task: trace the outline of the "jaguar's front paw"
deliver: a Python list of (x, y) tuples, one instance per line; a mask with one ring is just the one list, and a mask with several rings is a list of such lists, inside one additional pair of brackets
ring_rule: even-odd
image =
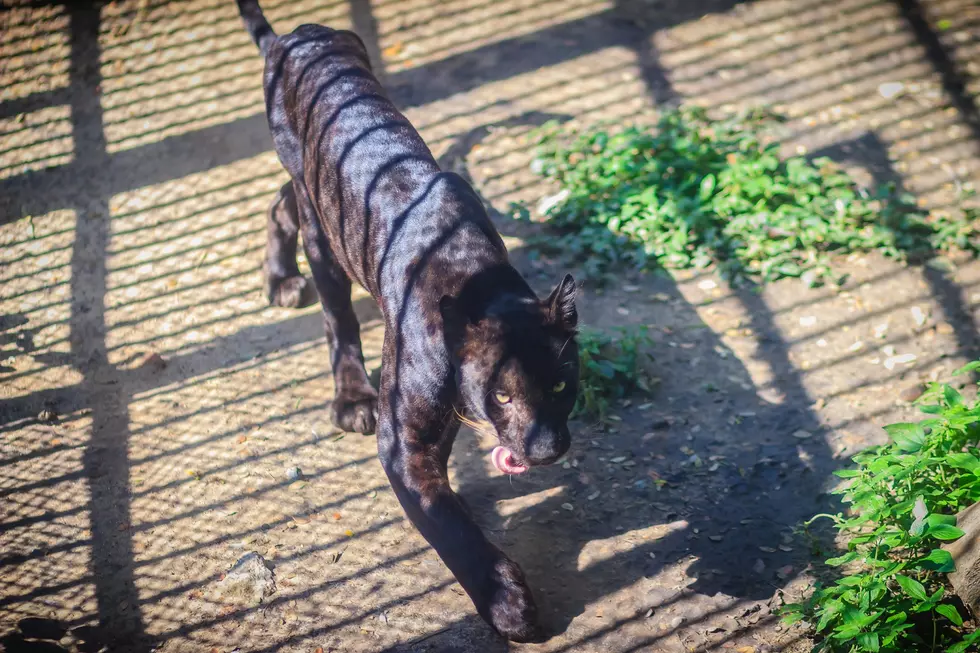
[(512, 560), (504, 559), (496, 563), (490, 585), (490, 593), (481, 613), (503, 637), (516, 642), (540, 642), (547, 639), (547, 634), (539, 624), (537, 608), (532, 594), (526, 583), (521, 569)]

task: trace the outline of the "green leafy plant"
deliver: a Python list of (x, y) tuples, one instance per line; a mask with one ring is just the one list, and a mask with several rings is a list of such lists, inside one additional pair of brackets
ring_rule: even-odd
[[(980, 499), (980, 404), (968, 402), (950, 385), (933, 385), (921, 399), (922, 411), (934, 416), (917, 423), (892, 424), (886, 428), (892, 442), (854, 456), (855, 468), (836, 472), (850, 483), (836, 491), (850, 508), (847, 515), (817, 515), (832, 518), (840, 535), (847, 539), (847, 551), (825, 563), (838, 568), (844, 573), (833, 585), (818, 587), (803, 603), (785, 605), (781, 610), (788, 621), (809, 620), (821, 640), (814, 650), (838, 652), (876, 652), (941, 651), (961, 653), (980, 638), (980, 632), (964, 632), (962, 615), (948, 593), (944, 574), (954, 570), (954, 560), (940, 545), (964, 535), (955, 525), (955, 514)], [(980, 368), (980, 360), (956, 372), (961, 373)]]
[(644, 327), (636, 329), (619, 328), (611, 333), (588, 328), (580, 330), (578, 337), (580, 372), (578, 397), (572, 416), (589, 416), (606, 420), (612, 402), (624, 398), (636, 389), (649, 391), (649, 385), (641, 363), (644, 356), (643, 349), (652, 344)]
[(663, 114), (655, 130), (631, 126), (618, 131), (599, 129), (573, 133), (555, 124), (545, 126), (538, 134), (539, 152), (531, 168), (560, 185), (562, 191), (548, 201), (545, 216), (561, 233), (550, 245), (581, 258), (587, 275), (600, 279), (615, 265), (629, 264), (643, 269), (655, 263), (668, 268), (700, 268), (715, 263), (726, 278), (757, 277), (765, 281), (786, 277), (801, 277), (812, 286), (831, 276), (829, 254), (876, 250), (894, 258), (921, 257), (956, 248), (974, 251), (977, 246), (976, 211), (970, 208), (962, 219), (920, 211), (911, 197), (886, 186), (869, 194), (828, 158), (779, 157), (779, 146), (769, 133), (778, 118), (760, 110), (713, 122), (701, 108), (684, 108)]

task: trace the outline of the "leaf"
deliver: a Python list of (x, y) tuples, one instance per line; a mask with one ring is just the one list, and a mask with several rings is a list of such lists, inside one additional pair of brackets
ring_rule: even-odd
[(884, 427), (885, 430), (900, 449), (909, 452), (916, 452), (921, 449), (925, 441), (925, 433), (923, 429), (919, 424), (909, 423), (899, 423), (889, 425)]
[(855, 551), (853, 551), (841, 556), (827, 559), (824, 563), (830, 566), (839, 566), (850, 563), (859, 558), (861, 554)]
[(976, 360), (958, 369), (951, 374), (954, 376), (956, 376), (971, 372), (975, 370), (980, 369), (980, 360)]
[(920, 601), (924, 601), (928, 599), (928, 595), (923, 585), (919, 582), (909, 577), (902, 575), (896, 575), (895, 579), (905, 592), (908, 595)]
[(951, 466), (958, 469), (963, 469), (976, 475), (980, 476), (980, 459), (972, 454), (964, 452), (946, 454), (945, 461)]
[(963, 405), (963, 397), (956, 389), (951, 386), (944, 384), (942, 387), (943, 398), (947, 405), (951, 406), (959, 406)]
[(948, 573), (955, 571), (955, 564), (951, 555), (949, 552), (941, 549), (933, 549), (927, 556), (920, 558), (916, 561), (922, 568), (937, 572)]
[(880, 649), (880, 641), (877, 633), (871, 632), (873, 633), (860, 633), (857, 637), (857, 643), (864, 649), (873, 653), (877, 653)]
[(699, 188), (699, 196), (702, 201), (709, 199), (715, 188), (716, 182), (716, 177), (712, 174), (707, 174), (702, 179)]
[(940, 524), (930, 527), (926, 531), (926, 535), (945, 541), (952, 541), (960, 538), (966, 533), (953, 525)]
[(944, 616), (957, 626), (962, 626), (963, 620), (954, 606), (949, 604), (942, 604), (936, 607), (935, 611)]

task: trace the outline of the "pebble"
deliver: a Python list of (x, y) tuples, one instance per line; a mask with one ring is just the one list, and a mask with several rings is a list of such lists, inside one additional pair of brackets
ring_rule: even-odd
[(286, 476), (288, 480), (293, 481), (298, 480), (302, 477), (302, 473), (299, 467), (291, 467), (286, 470)]
[(887, 82), (880, 85), (879, 84), (878, 91), (881, 96), (886, 99), (891, 99), (903, 91), (905, 87), (902, 82)]
[(227, 574), (218, 584), (217, 588), (220, 595), (225, 600), (235, 604), (254, 605), (261, 603), (263, 599), (276, 591), (276, 585), (273, 573), (262, 556), (255, 552), (249, 552), (238, 560)]
[(147, 369), (154, 371), (160, 371), (167, 367), (167, 361), (156, 352), (152, 352), (145, 355), (142, 359), (139, 365), (140, 368)]
[(39, 412), (37, 417), (39, 421), (44, 422), (53, 422), (57, 420), (57, 413), (50, 409), (44, 409)]
[(574, 506), (570, 503), (561, 503), (561, 508), (568, 511), (572, 511), (574, 510)]
[(906, 364), (914, 362), (917, 358), (915, 354), (902, 354), (888, 357), (883, 364), (886, 369), (891, 370), (898, 364)]
[(800, 326), (807, 327), (814, 326), (817, 322), (816, 316), (804, 316), (799, 318), (799, 322)]
[(927, 319), (927, 317), (920, 307), (916, 306), (912, 306), (910, 310), (916, 325), (920, 327), (924, 325)]
[(926, 388), (924, 384), (919, 383), (902, 390), (899, 394), (899, 399), (904, 402), (912, 402), (919, 398), (924, 392)]

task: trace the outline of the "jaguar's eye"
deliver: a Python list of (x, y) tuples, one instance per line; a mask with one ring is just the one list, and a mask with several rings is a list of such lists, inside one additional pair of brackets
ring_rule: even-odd
[(562, 392), (566, 387), (566, 382), (562, 381), (553, 386), (552, 391), (552, 392), (557, 394), (558, 393)]
[(501, 392), (494, 392), (494, 399), (500, 404), (507, 404), (511, 402), (511, 396), (505, 393)]

